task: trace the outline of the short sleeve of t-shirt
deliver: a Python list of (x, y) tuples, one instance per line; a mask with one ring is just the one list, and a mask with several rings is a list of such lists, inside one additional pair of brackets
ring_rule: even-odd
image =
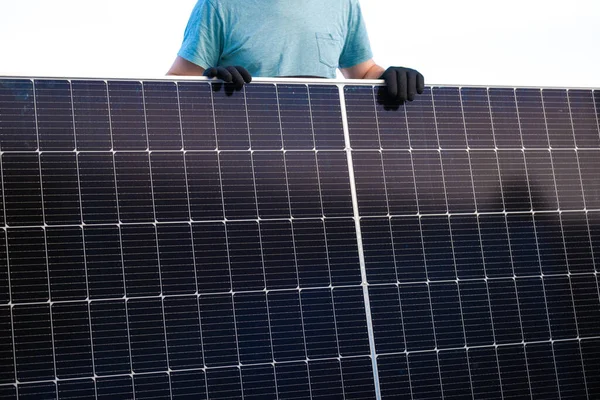
[(199, 0), (193, 10), (185, 31), (184, 38), (180, 51), (178, 53), (179, 56), (206, 69), (219, 64), (219, 59), (222, 51), (223, 39), (223, 21), (218, 9), (214, 6), (210, 0)]
[(340, 68), (349, 68), (372, 58), (372, 53), (365, 23), (358, 0), (350, 0), (350, 9), (348, 15), (348, 30), (344, 46), (340, 56), (339, 65)]

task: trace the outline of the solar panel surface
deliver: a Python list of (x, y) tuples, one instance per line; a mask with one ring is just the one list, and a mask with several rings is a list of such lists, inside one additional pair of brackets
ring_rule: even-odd
[(597, 273), (600, 258), (600, 92), (591, 90), (433, 87), (404, 108), (386, 104), (373, 85), (272, 82), (255, 82), (235, 94), (204, 81), (168, 81), (29, 79), (0, 78), (1, 229), (0, 234), (0, 399), (197, 399), (266, 398), (424, 399), (597, 398), (600, 394), (600, 302)]

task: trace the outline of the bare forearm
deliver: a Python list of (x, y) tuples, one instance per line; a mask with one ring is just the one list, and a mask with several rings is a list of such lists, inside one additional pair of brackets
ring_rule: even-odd
[(375, 64), (375, 65), (371, 66), (365, 73), (362, 79), (376, 79), (380, 78), (385, 71), (385, 69), (379, 65)]

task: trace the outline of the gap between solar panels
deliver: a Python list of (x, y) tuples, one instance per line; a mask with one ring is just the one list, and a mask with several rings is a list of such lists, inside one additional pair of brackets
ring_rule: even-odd
[(600, 91), (591, 89), (430, 87), (415, 101), (399, 108), (386, 103), (377, 81), (257, 80), (238, 93), (204, 80), (144, 80), (31, 79), (0, 77), (0, 167), (2, 211), (0, 219), (0, 399), (67, 398), (263, 399), (274, 398), (417, 399), (598, 398), (600, 394), (600, 299), (597, 272), (600, 261)]

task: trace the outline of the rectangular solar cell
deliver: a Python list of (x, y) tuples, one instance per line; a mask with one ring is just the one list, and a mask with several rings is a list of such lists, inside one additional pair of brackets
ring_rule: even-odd
[(288, 399), (299, 398), (384, 399), (449, 399), (598, 398), (600, 391), (600, 292), (597, 274), (600, 261), (600, 179), (598, 175), (600, 91), (588, 89), (429, 87), (412, 104), (388, 104), (375, 83), (257, 80), (240, 91), (202, 80), (108, 80), (0, 78), (0, 398), (105, 399)]

